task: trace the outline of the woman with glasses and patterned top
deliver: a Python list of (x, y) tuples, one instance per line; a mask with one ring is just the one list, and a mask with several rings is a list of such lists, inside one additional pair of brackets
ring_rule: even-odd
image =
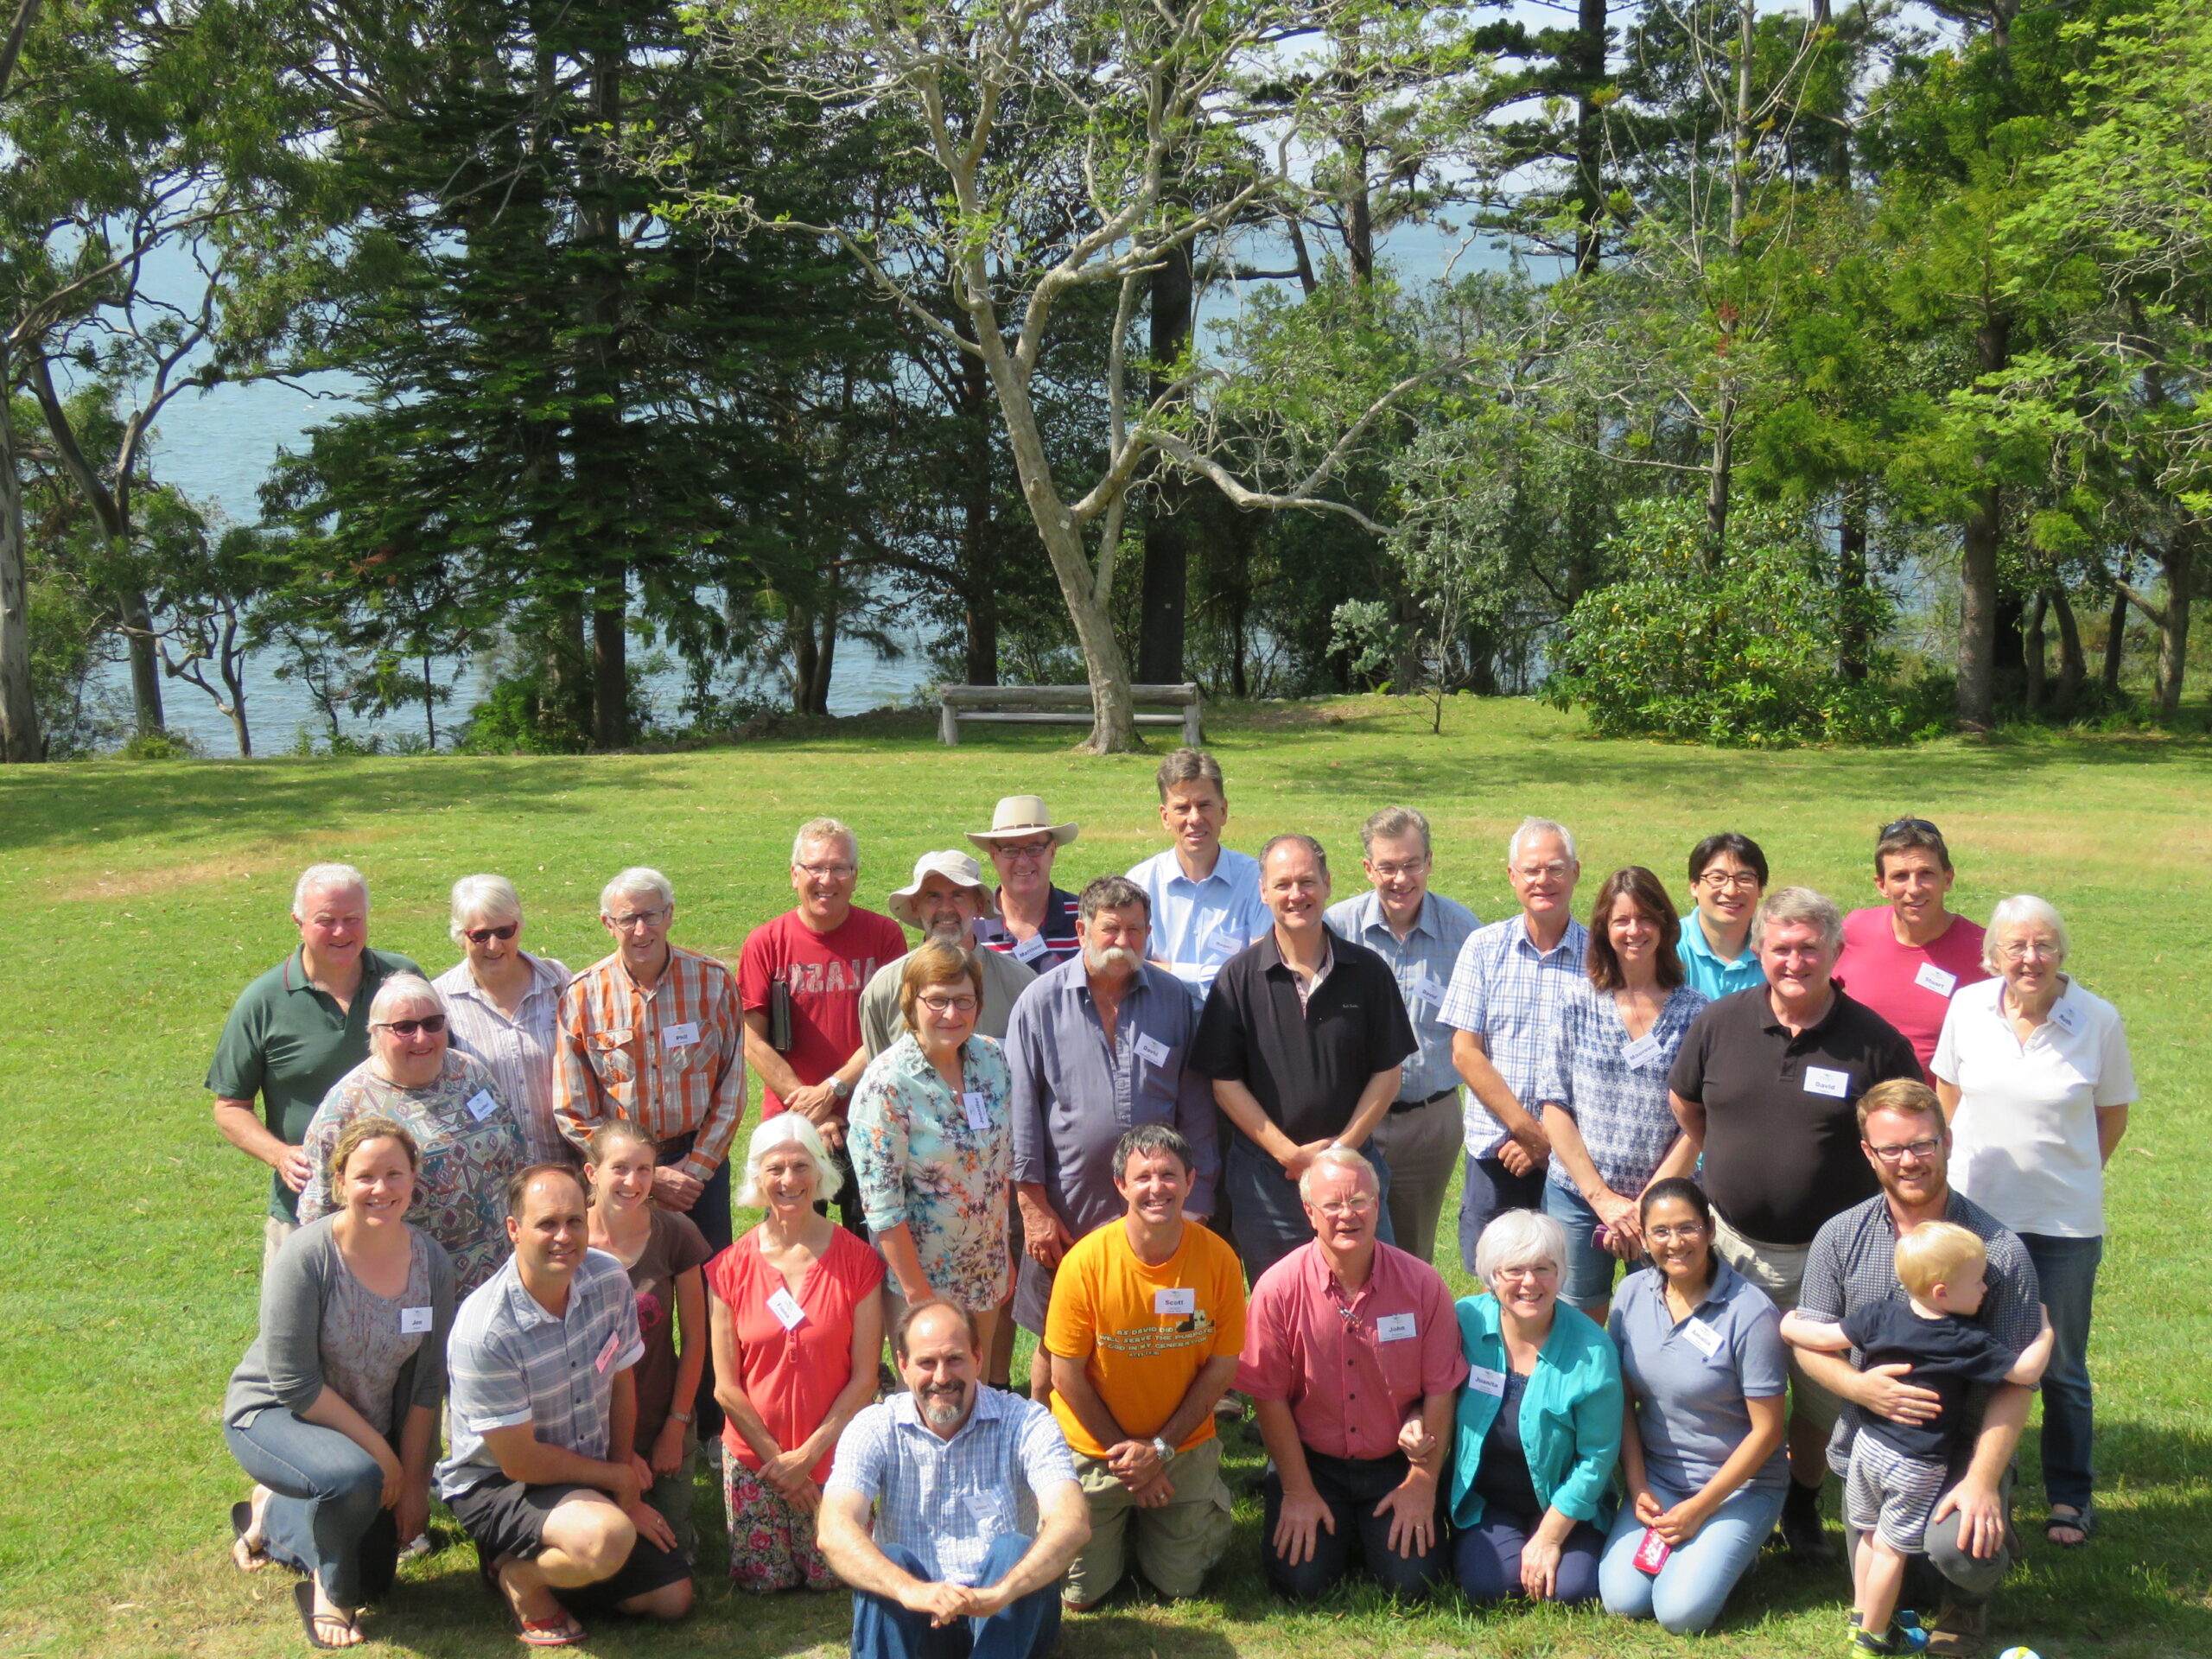
[(1676, 949), (1685, 981), (1710, 1000), (1764, 982), (1764, 972), (1749, 934), (1769, 877), (1769, 867), (1762, 849), (1749, 837), (1730, 830), (1707, 836), (1692, 849), (1687, 867), (1695, 908), (1681, 929)]
[(499, 1094), (521, 1123), (529, 1161), (575, 1163), (576, 1153), (556, 1124), (553, 1111), (559, 1055), (558, 1007), (572, 974), (559, 960), (531, 955), (521, 947), (524, 918), (512, 882), (498, 874), (480, 874), (462, 877), (451, 889), (449, 931), (464, 958), (432, 982), (446, 999), (453, 1048), (481, 1062), (495, 1078)]
[(507, 1256), (505, 1186), (510, 1178), (528, 1165), (523, 1131), (484, 1065), (449, 1047), (447, 1007), (438, 990), (418, 975), (397, 975), (383, 982), (369, 1010), (370, 1058), (333, 1086), (310, 1122), (303, 1144), (315, 1171), (300, 1197), (302, 1224), (334, 1211), (338, 1204), (327, 1180), (327, 1158), (351, 1122), (371, 1115), (395, 1121), (409, 1132), (419, 1149), (419, 1166), (407, 1220), (444, 1247), (453, 1262), (459, 1295), (465, 1296), (490, 1278)]
[(930, 939), (908, 954), (901, 976), (901, 1007), (907, 1033), (869, 1063), (853, 1096), (849, 1146), (868, 1229), (889, 1269), (890, 1289), (909, 1304), (932, 1299), (950, 1300), (968, 1310), (976, 1323), (978, 1352), (988, 1352), (996, 1319), (1011, 1283), (1007, 1196), (1012, 1165), (1011, 1075), (999, 1043), (973, 1033), (982, 1002), (982, 976), (973, 953), (944, 941)]
[(1626, 1618), (1654, 1618), (1671, 1634), (1701, 1632), (1715, 1624), (1732, 1589), (1776, 1527), (1789, 1486), (1785, 1434), (1786, 1352), (1774, 1303), (1713, 1251), (1713, 1211), (1695, 1182), (1678, 1177), (1653, 1183), (1641, 1196), (1642, 1233), (1655, 1270), (1630, 1275), (1611, 1313), (1609, 1330), (1620, 1358), (1627, 1402), (1620, 1460), (1628, 1502), (1615, 1518), (1599, 1569), (1600, 1592), (1607, 1611)]

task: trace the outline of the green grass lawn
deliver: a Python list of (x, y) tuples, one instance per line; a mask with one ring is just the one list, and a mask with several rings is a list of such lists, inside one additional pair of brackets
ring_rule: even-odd
[[(531, 946), (580, 966), (604, 954), (594, 898), (613, 869), (650, 862), (676, 882), (678, 942), (733, 957), (747, 930), (788, 904), (785, 849), (798, 820), (824, 811), (853, 822), (862, 837), (864, 903), (903, 883), (913, 856), (984, 823), (1000, 794), (1035, 790), (1084, 830), (1055, 872), (1070, 888), (1160, 847), (1147, 758), (1078, 759), (1063, 733), (995, 732), (946, 752), (916, 716), (711, 752), (613, 758), (337, 760), (68, 766), (0, 772), (0, 1653), (296, 1654), (303, 1645), (281, 1573), (246, 1579), (228, 1566), (226, 1507), (246, 1490), (217, 1425), (223, 1383), (253, 1330), (264, 1177), (213, 1132), (201, 1081), (214, 1035), (238, 988), (287, 950), (290, 880), (315, 859), (358, 861), (375, 883), (373, 941), (445, 969), (447, 886), (478, 869), (512, 875), (529, 910)], [(1849, 905), (1872, 901), (1867, 856), (1875, 826), (1905, 810), (1941, 822), (1962, 866), (1954, 903), (1979, 918), (2005, 892), (2040, 892), (2067, 914), (2078, 975), (2126, 1014), (2144, 1098), (2116, 1161), (2094, 1362), (2101, 1393), (2102, 1534), (2088, 1552), (2032, 1551), (2001, 1599), (1993, 1633), (2048, 1656), (2212, 1655), (2212, 1395), (2204, 1243), (2206, 917), (2212, 914), (2212, 744), (2202, 740), (2069, 739), (1872, 753), (1751, 754), (1588, 740), (1573, 722), (1524, 703), (1454, 704), (1440, 740), (1402, 706), (1370, 700), (1272, 708), (1217, 720), (1237, 846), (1293, 828), (1319, 835), (1337, 857), (1340, 897), (1357, 886), (1356, 826), (1374, 806), (1401, 801), (1427, 810), (1438, 831), (1436, 885), (1492, 919), (1506, 911), (1503, 837), (1528, 812), (1557, 817), (1578, 831), (1591, 880), (1625, 861), (1650, 864), (1680, 893), (1688, 846), (1719, 827), (1753, 834), (1783, 881), (1815, 884)], [(1764, 1560), (1739, 1589), (1722, 1633), (1695, 1644), (1593, 1614), (1398, 1608), (1362, 1593), (1293, 1614), (1260, 1587), (1254, 1498), (1210, 1599), (1169, 1612), (1125, 1598), (1067, 1627), (1069, 1659), (1218, 1659), (1346, 1652), (1777, 1656), (1835, 1650), (1845, 1577)], [(702, 1490), (702, 1603), (682, 1630), (595, 1629), (596, 1649), (671, 1655), (830, 1653), (845, 1643), (844, 1599), (737, 1597), (720, 1575), (720, 1495)], [(508, 1655), (517, 1648), (449, 1521), (371, 1633), (397, 1649), (437, 1656)], [(1230, 1442), (1230, 1478), (1242, 1490), (1260, 1459), (1244, 1439)]]

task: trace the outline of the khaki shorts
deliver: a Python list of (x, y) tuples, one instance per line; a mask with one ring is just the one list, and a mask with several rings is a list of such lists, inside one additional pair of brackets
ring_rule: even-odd
[(1173, 1599), (1197, 1594), (1205, 1573), (1220, 1560), (1230, 1541), (1232, 1499), (1219, 1474), (1219, 1439), (1212, 1437), (1178, 1455), (1168, 1466), (1175, 1498), (1161, 1508), (1141, 1508), (1103, 1461), (1075, 1453), (1077, 1477), (1089, 1503), (1091, 1537), (1068, 1568), (1063, 1595), (1071, 1605), (1087, 1606), (1103, 1599), (1125, 1573), (1128, 1534), (1134, 1529), (1135, 1564), (1156, 1592)]
[[(1739, 1234), (1715, 1212), (1714, 1249), (1724, 1261), (1768, 1296), (1783, 1316), (1793, 1313), (1797, 1306), (1810, 1247), (1766, 1243)], [(1787, 1354), (1793, 1414), (1817, 1424), (1824, 1437), (1831, 1433), (1843, 1409), (1842, 1400), (1804, 1373), (1794, 1347)]]

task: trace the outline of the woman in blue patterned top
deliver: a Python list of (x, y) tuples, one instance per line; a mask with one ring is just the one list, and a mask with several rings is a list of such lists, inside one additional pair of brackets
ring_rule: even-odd
[(887, 1265), (893, 1289), (909, 1304), (944, 1298), (966, 1308), (976, 1320), (979, 1351), (988, 1353), (998, 1313), (1011, 1287), (1007, 1197), (1012, 1163), (1011, 1073), (998, 1042), (973, 1034), (982, 999), (982, 973), (972, 952), (932, 939), (909, 954), (901, 972), (900, 1001), (907, 1032), (869, 1064), (854, 1093), (848, 1139), (868, 1226)]
[(1695, 1157), (1670, 1108), (1666, 1077), (1692, 1021), (1709, 999), (1685, 983), (1677, 948), (1681, 925), (1660, 880), (1643, 867), (1627, 867), (1609, 875), (1599, 888), (1588, 927), (1587, 980), (1562, 998), (1553, 1051), (1539, 1084), (1543, 1126), (1553, 1147), (1542, 1207), (1565, 1226), (1568, 1240), (1561, 1298), (1601, 1323), (1606, 1317), (1618, 1261), (1641, 1262), (1644, 1254), (1637, 1204), (1646, 1187), (1657, 1179), (1689, 1173)]

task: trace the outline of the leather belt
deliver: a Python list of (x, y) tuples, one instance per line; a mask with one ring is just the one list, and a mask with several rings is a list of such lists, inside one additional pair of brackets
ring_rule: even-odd
[(1389, 1109), (1389, 1115), (1395, 1116), (1430, 1106), (1458, 1094), (1457, 1085), (1439, 1091), (1424, 1099), (1395, 1101)]

